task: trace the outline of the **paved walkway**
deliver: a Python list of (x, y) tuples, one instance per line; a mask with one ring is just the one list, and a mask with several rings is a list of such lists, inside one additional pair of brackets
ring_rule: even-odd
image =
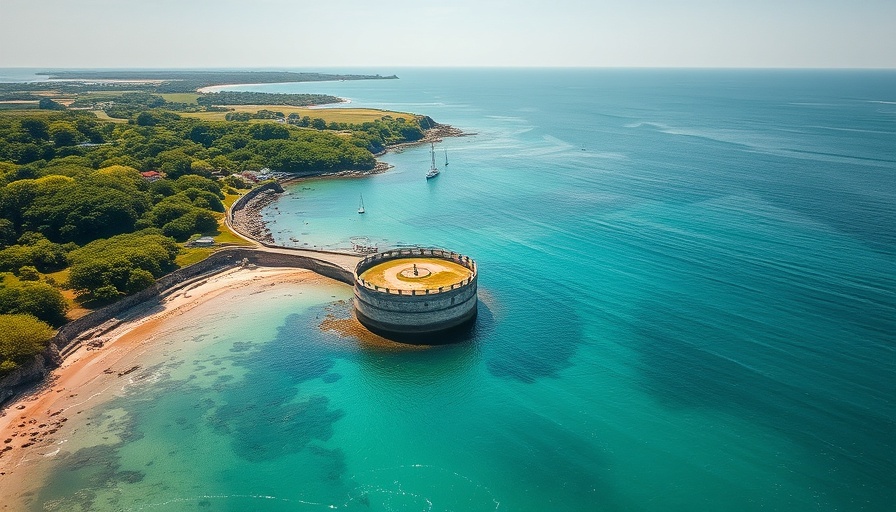
[(338, 266), (350, 272), (354, 272), (356, 265), (361, 261), (362, 257), (350, 254), (337, 253), (302, 249), (294, 249), (283, 247), (268, 247), (258, 244), (254, 249), (261, 252), (266, 252), (301, 256), (319, 260), (328, 263)]

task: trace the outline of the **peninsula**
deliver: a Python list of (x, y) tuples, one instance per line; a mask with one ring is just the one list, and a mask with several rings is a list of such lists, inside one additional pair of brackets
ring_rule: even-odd
[[(292, 95), (209, 95), (156, 92), (167, 82), (158, 75), (144, 75), (143, 82), (98, 82), (134, 78), (126, 72), (122, 75), (83, 75), (81, 83), (0, 84), (0, 90), (11, 96), (35, 94), (40, 100), (11, 100), (0, 105), (0, 318), (8, 333), (0, 347), (0, 402), (61, 362), (59, 332), (67, 340), (99, 325), (82, 319), (113, 305), (133, 305), (166, 289), (165, 280), (204, 261), (219, 248), (253, 245), (225, 225), (225, 210), (265, 179), (379, 172), (385, 168), (375, 157), (389, 149), (460, 133), (423, 115), (368, 109), (311, 109)], [(257, 75), (199, 73), (202, 84)], [(223, 105), (202, 98), (218, 98), (239, 103), (272, 100), (279, 104)], [(306, 79), (349, 79), (336, 75), (307, 74)], [(343, 282), (351, 282), (352, 265), (344, 266)], [(242, 211), (254, 225), (252, 203)], [(213, 248), (194, 243), (201, 237), (212, 240)], [(165, 80), (187, 80), (189, 74), (175, 74)], [(296, 79), (292, 73), (263, 76)], [(356, 76), (351, 79), (384, 79), (378, 76)]]
[(205, 87), (232, 84), (257, 84), (307, 82), (399, 79), (396, 75), (383, 76), (378, 74), (370, 75), (321, 73), (313, 72), (246, 71), (177, 70), (62, 70), (41, 72), (36, 75), (46, 76), (47, 80), (31, 82), (0, 84), (0, 91), (35, 91), (59, 89), (70, 92), (105, 90), (133, 90), (137, 88), (148, 92), (165, 93), (178, 93), (193, 92)]

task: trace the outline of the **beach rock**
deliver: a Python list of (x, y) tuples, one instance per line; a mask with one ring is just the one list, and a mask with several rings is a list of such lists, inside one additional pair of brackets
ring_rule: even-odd
[(260, 191), (247, 201), (243, 207), (233, 211), (233, 216), (231, 222), (231, 226), (236, 230), (244, 235), (261, 242), (274, 244), (273, 236), (261, 218), (260, 213), (265, 207), (277, 199), (277, 195), (284, 190), (278, 184), (279, 192), (274, 188)]

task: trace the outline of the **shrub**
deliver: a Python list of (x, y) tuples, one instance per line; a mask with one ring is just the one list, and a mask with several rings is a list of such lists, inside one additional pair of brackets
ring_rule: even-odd
[(65, 267), (67, 262), (66, 249), (64, 245), (51, 242), (38, 234), (39, 239), (31, 245), (12, 245), (0, 251), (0, 270), (17, 272), (23, 267), (31, 267), (43, 272), (51, 272)]
[(15, 369), (32, 357), (44, 350), (53, 335), (53, 331), (50, 326), (31, 315), (25, 314), (0, 314), (0, 330), (3, 334), (0, 338), (0, 376)]
[(55, 326), (62, 325), (66, 320), (65, 314), (68, 308), (66, 301), (59, 291), (50, 285), (43, 283), (24, 283), (20, 285), (0, 287), (0, 314), (29, 314), (47, 323)]
[(148, 271), (141, 269), (134, 269), (130, 271), (128, 279), (126, 293), (135, 293), (144, 289), (145, 289), (154, 284), (155, 280), (153, 275)]
[(32, 266), (23, 266), (18, 269), (17, 276), (23, 281), (40, 281), (40, 275), (36, 268)]
[(72, 264), (69, 276), (69, 283), (75, 289), (92, 294), (94, 298), (105, 300), (122, 293), (132, 292), (135, 287), (147, 282), (145, 274), (134, 274), (134, 270), (143, 270), (153, 277), (159, 277), (174, 267), (174, 259), (180, 249), (174, 240), (162, 235), (156, 230), (146, 230), (139, 232), (95, 241), (70, 253)]
[(115, 286), (111, 285), (106, 285), (98, 288), (92, 291), (92, 295), (95, 300), (102, 302), (110, 302), (116, 300), (121, 294)]
[(194, 207), (191, 211), (180, 217), (166, 224), (163, 228), (163, 233), (179, 241), (185, 241), (192, 235), (212, 231), (217, 228), (218, 222), (215, 216), (207, 210)]

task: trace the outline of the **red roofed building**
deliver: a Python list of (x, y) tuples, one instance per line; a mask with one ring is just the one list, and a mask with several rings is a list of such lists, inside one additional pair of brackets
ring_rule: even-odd
[(142, 177), (149, 182), (153, 182), (163, 178), (160, 172), (154, 171), (148, 171), (144, 172), (141, 172)]

